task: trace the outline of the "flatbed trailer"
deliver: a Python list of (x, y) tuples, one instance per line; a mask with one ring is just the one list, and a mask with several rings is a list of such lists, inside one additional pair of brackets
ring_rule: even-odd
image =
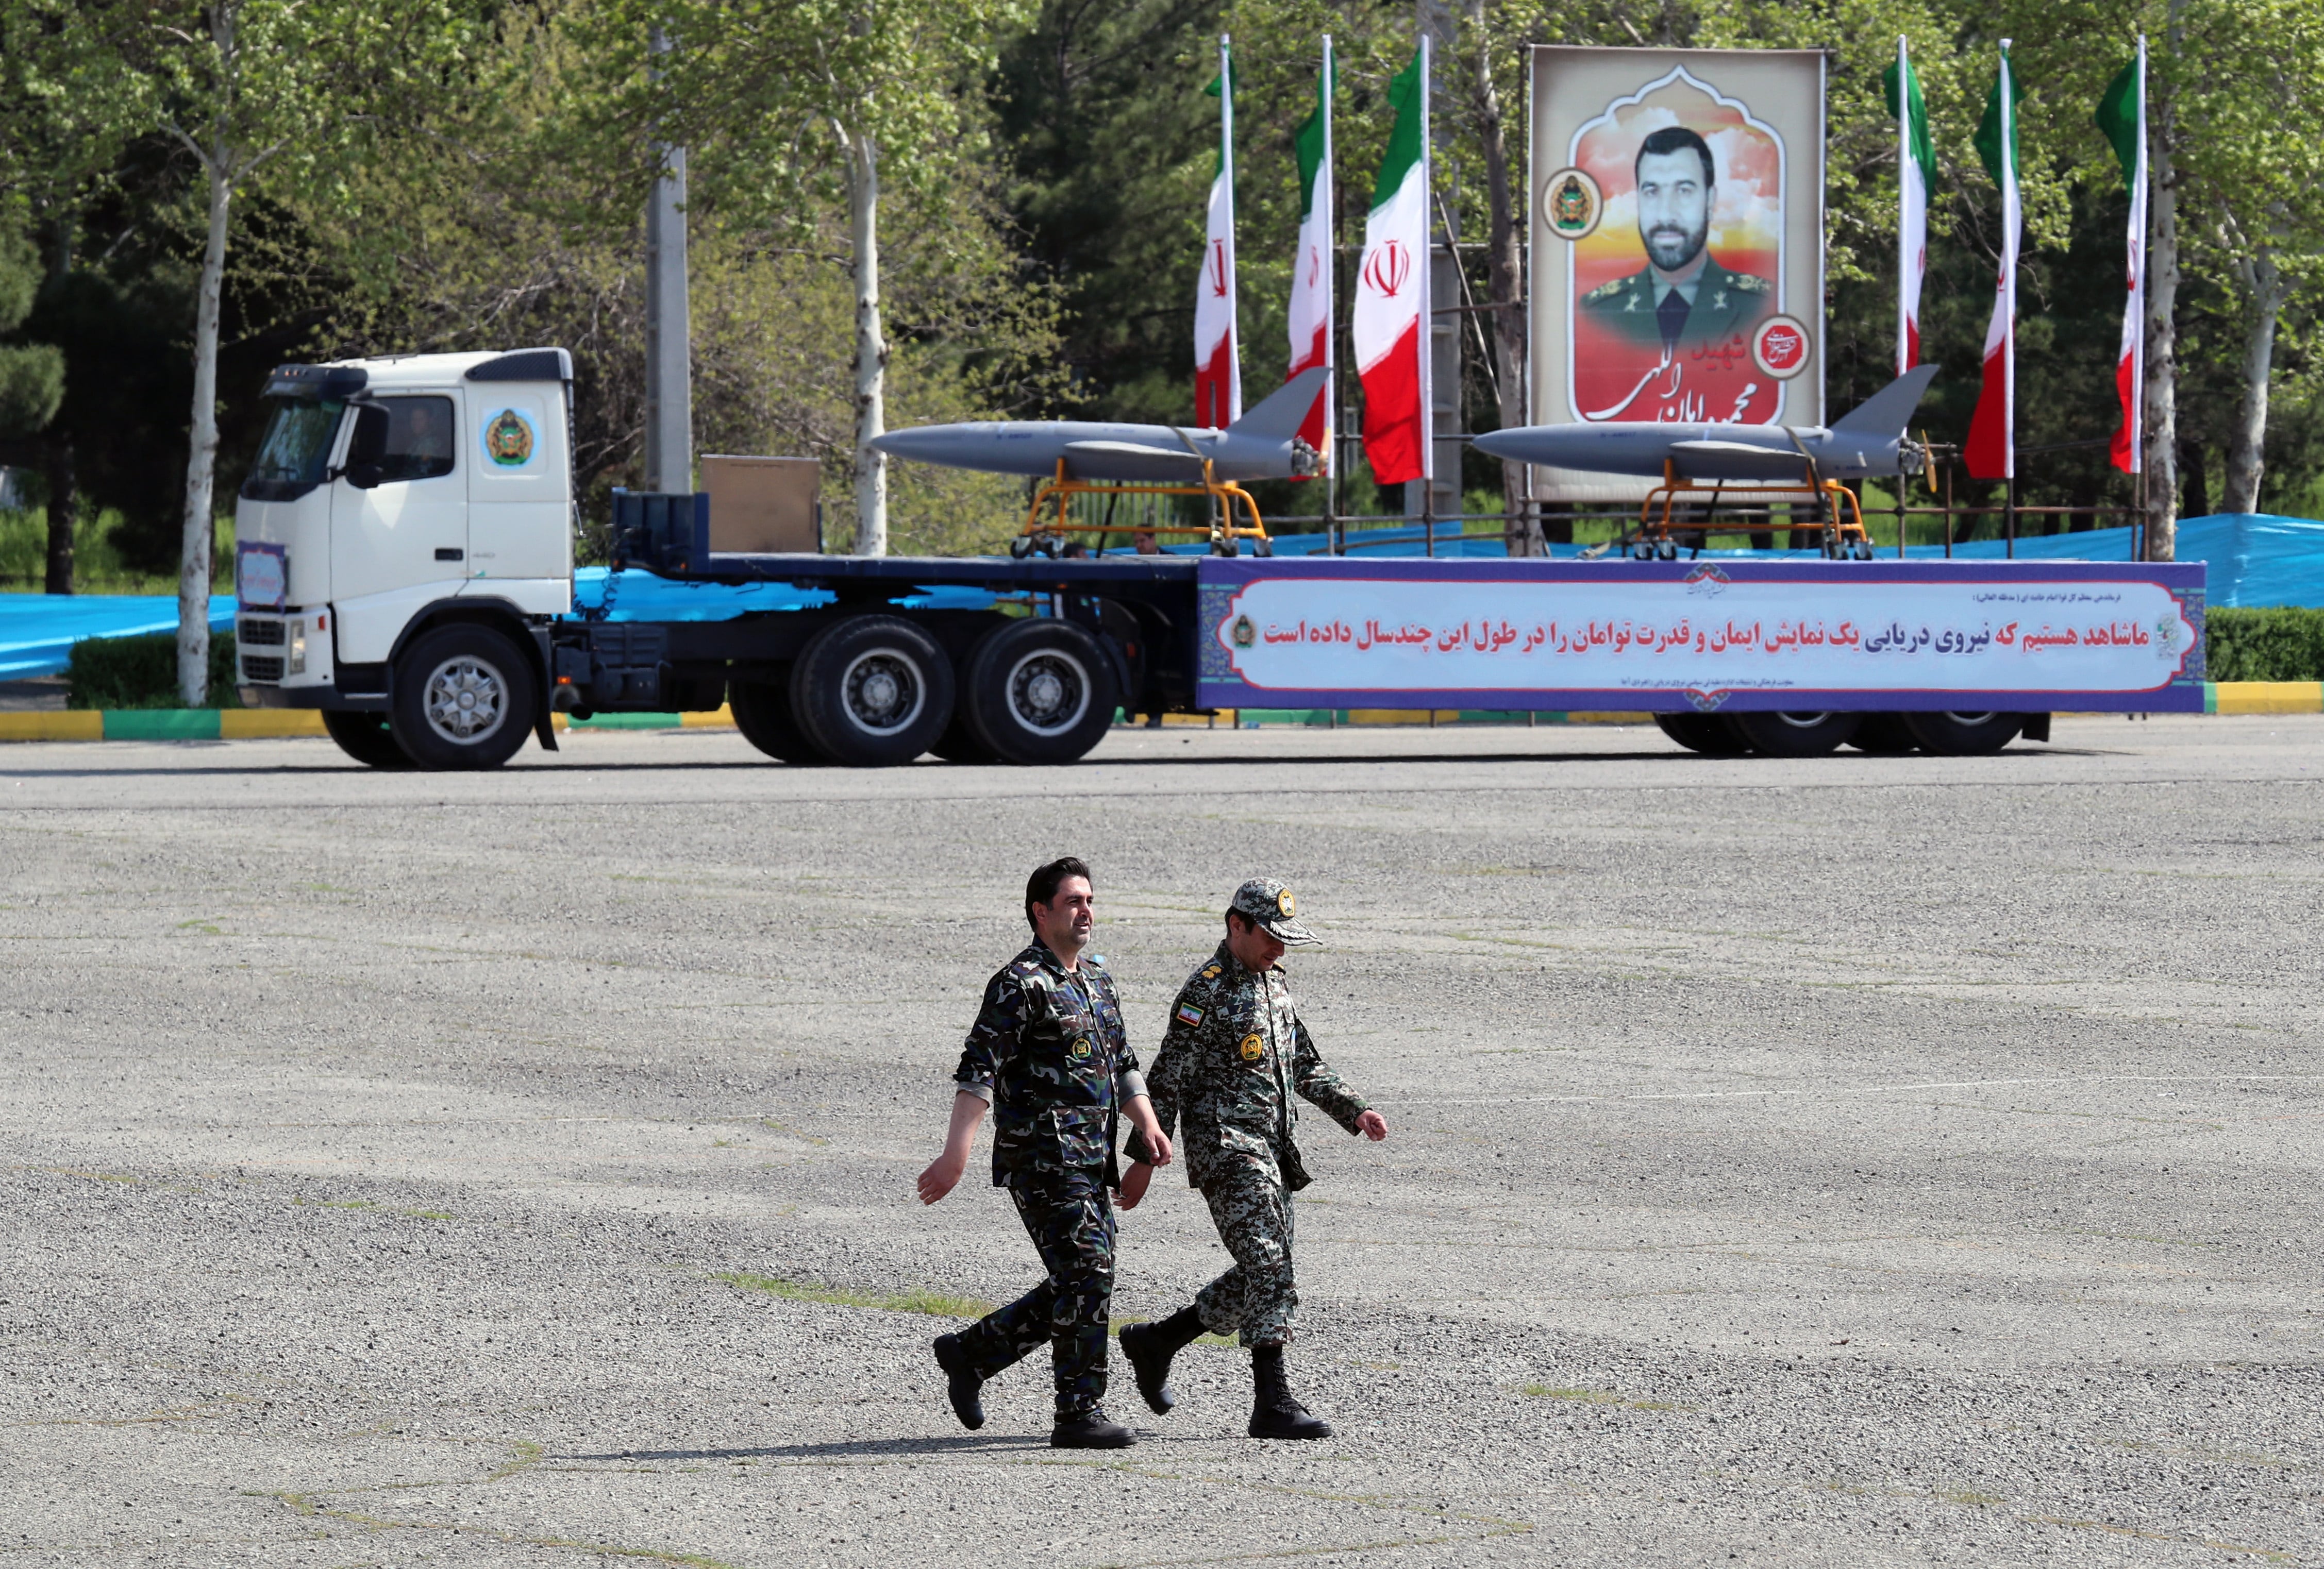
[[(614, 605), (576, 606), (567, 402), (570, 365), (560, 350), (282, 367), (269, 383), (276, 414), (237, 515), (240, 688), (248, 705), (319, 708), (343, 749), (374, 766), (497, 766), (531, 734), (554, 749), (553, 715), (730, 709), (740, 730), (766, 755), (794, 764), (896, 765), (929, 754), (952, 760), (1063, 765), (1084, 756), (1122, 714), (1284, 707), (1645, 711), (1694, 750), (1812, 755), (1849, 741), (1874, 749), (1972, 753), (2043, 735), (2054, 710), (2200, 711), (2203, 700), (2201, 565), (1790, 560), (1446, 560), (1156, 555), (880, 558), (716, 553), (700, 498), (616, 495)], [(788, 584), (786, 606), (706, 619), (654, 617), (620, 609), (621, 586), (638, 570), (682, 584)]]

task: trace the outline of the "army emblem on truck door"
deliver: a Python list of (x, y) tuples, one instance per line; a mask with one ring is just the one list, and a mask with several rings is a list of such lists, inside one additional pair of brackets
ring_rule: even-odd
[(487, 422), (484, 431), (484, 444), (486, 454), (493, 463), (502, 467), (521, 467), (529, 462), (534, 452), (535, 439), (531, 424), (522, 414), (512, 408), (504, 408)]

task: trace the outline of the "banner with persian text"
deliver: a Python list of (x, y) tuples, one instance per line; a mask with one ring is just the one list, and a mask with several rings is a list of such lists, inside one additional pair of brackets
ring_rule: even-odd
[(1754, 710), (2201, 711), (2203, 705), (2203, 568), (2200, 564), (1925, 562), (1263, 560), (1208, 558), (1201, 562), (1198, 700), (1204, 708), (1371, 707), (1670, 711)]

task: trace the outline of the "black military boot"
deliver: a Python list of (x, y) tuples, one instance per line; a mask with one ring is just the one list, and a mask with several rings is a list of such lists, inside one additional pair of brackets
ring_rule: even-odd
[(972, 1369), (959, 1334), (947, 1334), (936, 1338), (933, 1347), (936, 1358), (947, 1377), (949, 1400), (956, 1416), (964, 1427), (973, 1431), (983, 1427), (986, 1418), (981, 1401), (982, 1377)]
[(1129, 1447), (1136, 1441), (1129, 1429), (1111, 1421), (1101, 1408), (1093, 1406), (1074, 1416), (1059, 1415), (1053, 1428), (1051, 1445), (1053, 1448), (1110, 1449)]
[(1252, 1437), (1302, 1440), (1324, 1438), (1333, 1435), (1331, 1426), (1311, 1415), (1289, 1390), (1284, 1367), (1284, 1347), (1279, 1344), (1253, 1346), (1252, 1360), (1255, 1390), (1254, 1406), (1248, 1430)]
[(1167, 1381), (1173, 1358), (1204, 1332), (1197, 1311), (1191, 1304), (1157, 1324), (1127, 1326), (1120, 1334), (1120, 1344), (1134, 1372), (1139, 1392), (1152, 1411), (1158, 1415), (1167, 1414), (1176, 1405), (1176, 1398)]

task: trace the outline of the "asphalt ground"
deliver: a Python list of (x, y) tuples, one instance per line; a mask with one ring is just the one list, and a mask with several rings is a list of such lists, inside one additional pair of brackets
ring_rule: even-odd
[[(0, 763), (0, 1565), (739, 1564), (2079, 1564), (2324, 1562), (2316, 1172), (2324, 1146), (2317, 975), (2324, 719), (2061, 719), (2055, 744), (1980, 759), (1701, 760), (1645, 729), (1116, 732), (1081, 769), (787, 770), (724, 732), (586, 734), (488, 776), (366, 774), (320, 740), (14, 747)], [(1309, 1116), (1294, 1383), (1340, 1434), (1308, 1446), (1248, 1440), (1248, 1362), (1222, 1346), (1185, 1353), (1176, 1415), (1150, 1417), (1120, 1376), (1109, 1407), (1141, 1440), (1111, 1456), (1052, 1453), (1041, 1358), (998, 1380), (982, 1433), (954, 1425), (927, 1347), (960, 1300), (1013, 1297), (1038, 1271), (1004, 1196), (975, 1178), (931, 1210), (909, 1188), (940, 1142), (954, 1060), (985, 977), (1024, 940), (1016, 902), (1034, 862), (1069, 850), (1094, 863), (1106, 953), (1145, 1054), (1241, 877), (1282, 876), (1330, 947), (1294, 956), (1294, 983), (1323, 1051), (1386, 1114), (1392, 1139), (1364, 1144)], [(1160, 1317), (1224, 1264), (1197, 1197), (1167, 1175), (1123, 1225), (1118, 1314)]]

